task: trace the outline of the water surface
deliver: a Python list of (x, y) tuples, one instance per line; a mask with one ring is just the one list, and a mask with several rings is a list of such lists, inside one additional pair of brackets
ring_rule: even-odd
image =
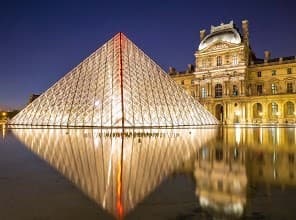
[(128, 130), (122, 130), (78, 129), (2, 129), (0, 144), (0, 219), (295, 219), (296, 189), (295, 170), (296, 142), (296, 128), (264, 128), (260, 127), (250, 128), (233, 127), (229, 128)]

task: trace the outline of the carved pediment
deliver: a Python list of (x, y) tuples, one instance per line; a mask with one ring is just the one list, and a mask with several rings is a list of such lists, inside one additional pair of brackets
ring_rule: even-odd
[(212, 45), (211, 45), (203, 50), (204, 51), (214, 51), (218, 50), (231, 48), (236, 47), (238, 46), (236, 44), (232, 44), (227, 42), (219, 42), (217, 43), (216, 43)]

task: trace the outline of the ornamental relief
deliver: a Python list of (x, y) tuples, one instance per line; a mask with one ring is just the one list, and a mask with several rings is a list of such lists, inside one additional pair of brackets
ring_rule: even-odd
[(208, 51), (212, 51), (216, 50), (229, 48), (229, 45), (225, 43), (219, 43), (217, 44), (216, 44), (208, 48)]

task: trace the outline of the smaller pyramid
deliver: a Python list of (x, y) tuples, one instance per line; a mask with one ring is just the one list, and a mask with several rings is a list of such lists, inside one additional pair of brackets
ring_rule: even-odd
[(10, 124), (17, 125), (46, 126), (71, 127), (166, 127), (210, 125), (217, 124), (216, 118), (181, 88), (151, 59), (122, 33), (118, 33), (101, 47), (93, 53), (25, 108), (11, 120)]

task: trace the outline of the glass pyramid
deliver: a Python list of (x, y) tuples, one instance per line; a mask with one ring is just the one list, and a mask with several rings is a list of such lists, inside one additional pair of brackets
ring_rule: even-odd
[(190, 96), (181, 88), (151, 59), (122, 33), (119, 33), (88, 57), (35, 100), (25, 108), (11, 120), (10, 124), (19, 125), (46, 126), (75, 127), (161, 127), (192, 126), (217, 124), (217, 120), (202, 106)]

